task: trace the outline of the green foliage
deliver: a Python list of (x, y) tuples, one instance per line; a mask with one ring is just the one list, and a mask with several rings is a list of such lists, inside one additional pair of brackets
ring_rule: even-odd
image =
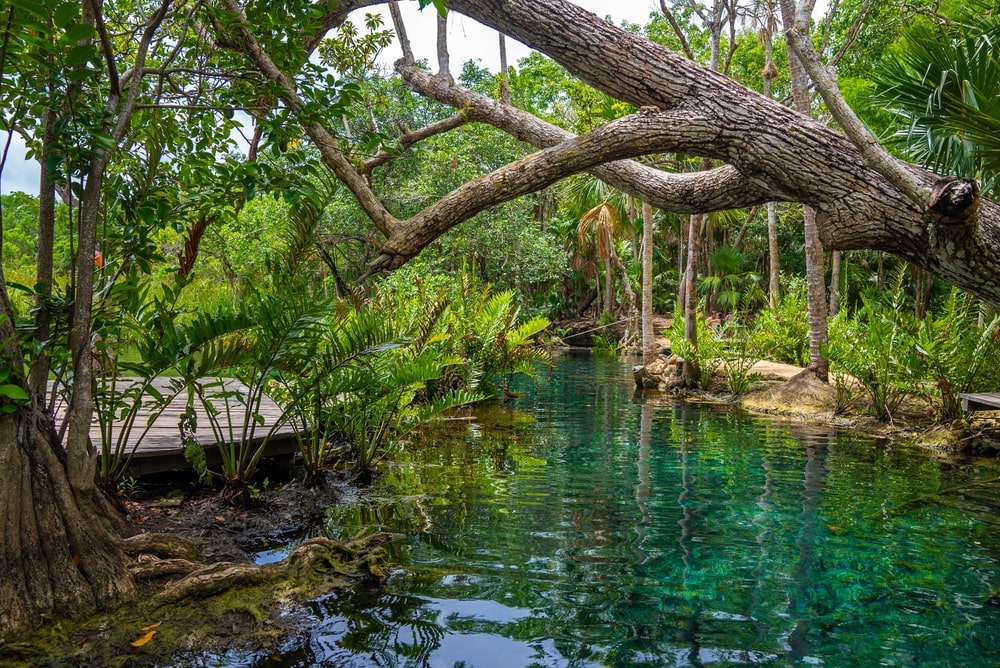
[(983, 180), (983, 190), (990, 191), (995, 187), (995, 175), (1000, 169), (1000, 62), (997, 56), (997, 43), (1000, 38), (1000, 16), (994, 11), (971, 12), (944, 27), (918, 21), (908, 31), (891, 59), (886, 59), (877, 75), (877, 103), (888, 106), (905, 125), (896, 135), (897, 143), (914, 159), (936, 171)]
[(760, 375), (752, 372), (752, 368), (762, 359), (761, 350), (760, 330), (743, 321), (739, 315), (723, 323), (713, 332), (714, 336), (720, 339), (723, 343), (719, 352), (721, 360), (721, 367), (725, 380), (727, 390), (733, 394), (745, 394)]
[(7, 413), (13, 413), (21, 407), (30, 404), (30, 396), (20, 384), (12, 382), (15, 370), (9, 366), (0, 366), (0, 414)]
[(805, 281), (799, 276), (788, 280), (777, 305), (763, 309), (756, 315), (755, 324), (761, 355), (772, 360), (806, 367), (809, 361), (808, 340), (809, 324)]
[(701, 278), (698, 289), (701, 294), (714, 296), (714, 301), (720, 308), (734, 312), (740, 310), (746, 313), (765, 300), (766, 296), (761, 286), (762, 276), (756, 272), (745, 270), (743, 256), (731, 246), (723, 246), (714, 250), (710, 258), (710, 264), (715, 273)]
[(924, 361), (917, 352), (916, 339), (919, 323), (906, 306), (901, 273), (896, 277), (893, 289), (883, 293), (869, 291), (862, 296), (862, 306), (853, 317), (839, 315), (830, 321), (830, 340), (823, 352), (835, 367), (854, 378), (864, 389), (871, 401), (873, 411), (879, 420), (890, 421), (907, 395), (927, 396), (926, 388), (923, 383)]
[(697, 368), (699, 375), (697, 381), (698, 387), (705, 389), (709, 388), (715, 375), (721, 367), (722, 357), (722, 343), (714, 337), (715, 332), (708, 327), (704, 318), (700, 312), (696, 315), (697, 347), (693, 346), (685, 336), (685, 322), (683, 309), (676, 309), (668, 335), (670, 340), (672, 351), (687, 362), (694, 364)]
[(915, 343), (917, 352), (924, 362), (933, 385), (933, 393), (938, 403), (941, 420), (952, 420), (961, 416), (961, 393), (977, 391), (995, 391), (1000, 388), (1000, 316), (995, 316), (983, 326), (979, 324), (982, 306), (978, 301), (956, 289), (952, 289), (939, 312), (925, 319), (918, 330)]
[(593, 337), (592, 349), (595, 355), (604, 355), (613, 357), (618, 355), (622, 350), (622, 345), (614, 336), (606, 334), (598, 334)]

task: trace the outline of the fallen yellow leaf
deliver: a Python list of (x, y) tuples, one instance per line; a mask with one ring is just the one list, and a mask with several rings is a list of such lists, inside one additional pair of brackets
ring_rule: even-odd
[(130, 644), (135, 647), (140, 647), (148, 643), (153, 637), (157, 632), (156, 630), (150, 630), (144, 635)]
[(162, 620), (152, 624), (148, 625), (141, 628), (140, 630), (144, 631), (148, 631), (157, 628), (163, 623)]

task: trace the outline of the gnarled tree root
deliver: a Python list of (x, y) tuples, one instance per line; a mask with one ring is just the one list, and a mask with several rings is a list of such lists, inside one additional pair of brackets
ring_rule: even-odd
[[(202, 566), (186, 558), (160, 558), (145, 552), (138, 556), (130, 568), (136, 578), (147, 579), (169, 575), (184, 574), (182, 578), (170, 583), (154, 597), (153, 603), (157, 607), (190, 599), (205, 598), (238, 586), (252, 586), (282, 579), (299, 580), (311, 578), (314, 574), (321, 573), (329, 580), (334, 579), (343, 584), (353, 581), (385, 581), (390, 571), (388, 555), (382, 546), (400, 537), (396, 534), (379, 532), (368, 535), (359, 534), (347, 542), (343, 542), (321, 537), (306, 540), (281, 562), (262, 565), (222, 562)], [(143, 549), (165, 554), (191, 553), (197, 547), (192, 543), (163, 536), (141, 534), (126, 540), (128, 553), (133, 553), (141, 545)]]

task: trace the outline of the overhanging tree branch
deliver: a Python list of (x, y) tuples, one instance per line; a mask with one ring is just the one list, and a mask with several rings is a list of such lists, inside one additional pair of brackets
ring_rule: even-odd
[[(742, 175), (730, 165), (703, 172), (687, 173), (670, 173), (647, 166), (631, 159), (606, 163), (586, 171), (625, 193), (648, 202), (657, 208), (677, 213), (691, 213), (738, 208), (760, 204), (773, 194)], [(396, 68), (406, 84), (417, 93), (461, 110), (469, 120), (484, 122), (503, 130), (515, 138), (538, 148), (545, 148), (573, 138), (573, 134), (524, 111), (451, 83), (446, 83), (413, 64), (397, 61)]]
[(303, 129), (317, 147), (323, 161), (349, 188), (366, 214), (383, 234), (389, 236), (397, 221), (377, 198), (340, 149), (339, 140), (320, 123), (312, 119), (307, 112), (306, 103), (298, 94), (293, 80), (278, 68), (265, 51), (251, 31), (245, 15), (234, 0), (222, 0), (221, 4), (229, 14), (230, 24), (224, 25), (212, 15), (213, 26), (219, 38), (219, 43), (242, 53), (252, 61), (266, 78), (276, 86), (281, 96), (296, 115)]
[(903, 163), (883, 149), (878, 141), (864, 125), (845, 101), (829, 70), (820, 60), (805, 29), (798, 22), (793, 26), (786, 26), (785, 32), (790, 46), (809, 75), (833, 116), (850, 139), (861, 152), (866, 165), (876, 170), (904, 192), (917, 204), (926, 205), (930, 190), (919, 181)]

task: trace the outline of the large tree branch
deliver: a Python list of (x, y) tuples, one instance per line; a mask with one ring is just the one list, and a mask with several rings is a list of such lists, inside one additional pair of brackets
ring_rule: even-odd
[[(678, 213), (693, 213), (747, 207), (765, 202), (774, 195), (739, 173), (734, 167), (727, 165), (706, 172), (686, 173), (668, 173), (631, 160), (620, 160), (597, 166), (586, 171), (617, 189), (645, 201), (660, 209)], [(573, 138), (573, 134), (524, 111), (433, 76), (417, 66), (404, 60), (396, 63), (396, 69), (410, 88), (422, 95), (461, 110), (467, 119), (487, 123), (503, 130), (517, 139), (538, 148), (545, 148)]]
[[(691, 124), (691, 114), (677, 110), (665, 112), (649, 108), (635, 114), (612, 121), (587, 134), (571, 138), (515, 161), (501, 168), (466, 183), (408, 220), (399, 222), (384, 245), (382, 255), (374, 265), (375, 269), (389, 269), (398, 267), (452, 227), (491, 206), (543, 188), (567, 176), (620, 158), (660, 151), (657, 147), (683, 144), (688, 139), (704, 144), (705, 137), (698, 138), (698, 123)], [(715, 133), (713, 129), (702, 127), (701, 132)], [(728, 176), (716, 171), (717, 176)]]
[[(684, 108), (701, 115), (699, 122), (715, 131), (711, 142), (690, 149), (691, 154), (719, 157), (776, 194), (816, 207), (823, 246), (832, 249), (872, 248), (886, 250), (923, 267), (987, 299), (1000, 305), (1000, 206), (985, 199), (979, 203), (968, 183), (962, 182), (936, 202), (949, 204), (928, 210), (867, 163), (859, 150), (843, 135), (798, 114), (637, 35), (633, 35), (564, 0), (448, 0), (450, 8), (498, 30), (552, 57), (575, 75), (613, 97), (640, 106), (652, 105), (664, 109)], [(942, 179), (911, 165), (902, 165), (920, 188), (935, 189)]]

